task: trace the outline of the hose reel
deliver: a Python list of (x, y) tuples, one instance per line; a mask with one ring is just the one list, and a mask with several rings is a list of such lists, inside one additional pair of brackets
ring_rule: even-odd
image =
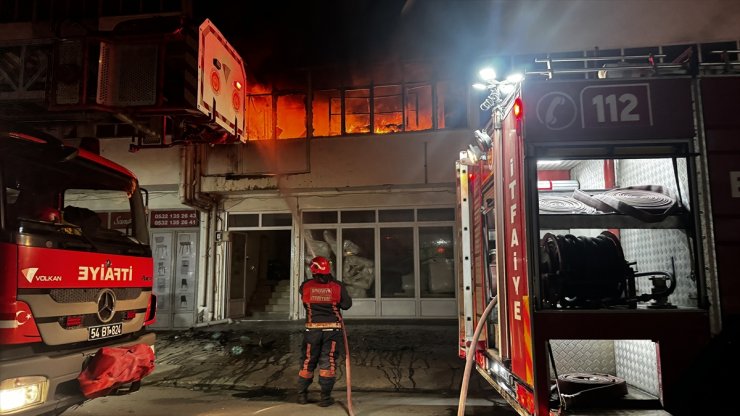
[[(669, 308), (673, 307), (666, 299), (676, 288), (675, 269), (672, 274), (661, 272), (636, 273), (625, 259), (619, 238), (611, 232), (604, 231), (596, 237), (575, 236), (571, 234), (561, 235), (546, 233), (540, 242), (540, 266), (543, 300), (546, 306), (553, 308), (599, 308), (620, 305), (626, 305), (634, 309), (637, 303), (652, 300), (657, 301), (649, 307), (660, 308)], [(652, 293), (636, 295), (635, 281), (636, 277), (650, 277), (654, 287)]]
[(541, 271), (544, 301), (552, 307), (600, 307), (611, 304), (622, 303), (628, 298), (634, 297), (634, 274), (625, 259), (619, 239), (611, 232), (605, 231), (596, 237), (579, 237), (569, 234), (563, 235), (545, 234), (540, 243), (541, 257)]

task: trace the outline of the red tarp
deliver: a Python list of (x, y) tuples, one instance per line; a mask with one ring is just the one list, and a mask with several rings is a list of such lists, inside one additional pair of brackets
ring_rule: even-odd
[(109, 394), (122, 385), (138, 381), (153, 371), (155, 357), (152, 349), (147, 344), (137, 344), (129, 347), (103, 347), (96, 353), (78, 377), (81, 390), (85, 397), (92, 398), (104, 396)]

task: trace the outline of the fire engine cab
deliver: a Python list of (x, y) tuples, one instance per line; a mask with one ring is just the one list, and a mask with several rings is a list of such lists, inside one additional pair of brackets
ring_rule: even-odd
[(686, 397), (699, 383), (691, 379), (712, 341), (737, 314), (736, 295), (730, 293), (735, 277), (724, 248), (727, 238), (737, 240), (737, 223), (727, 219), (727, 213), (738, 210), (738, 200), (730, 197), (732, 174), (738, 170), (738, 147), (717, 130), (737, 129), (730, 110), (708, 113), (707, 108), (721, 108), (722, 91), (737, 91), (739, 79), (728, 76), (700, 77), (684, 75), (681, 63), (662, 64), (652, 56), (617, 57), (579, 60), (584, 65), (560, 78), (557, 59), (538, 60), (547, 68), (527, 74), (525, 80), (487, 81), (488, 96), (480, 108), (492, 114), (487, 127), (475, 132), (475, 141), (457, 161), (459, 245), (458, 272), (459, 313), (459, 355), (474, 361), (475, 368), (521, 415), (596, 414), (609, 411), (690, 413)]

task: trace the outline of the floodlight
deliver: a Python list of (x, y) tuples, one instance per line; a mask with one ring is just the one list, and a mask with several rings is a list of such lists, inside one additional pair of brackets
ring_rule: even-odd
[(479, 72), (480, 77), (484, 80), (487, 81), (492, 81), (496, 79), (496, 73), (491, 67), (487, 67), (482, 69)]

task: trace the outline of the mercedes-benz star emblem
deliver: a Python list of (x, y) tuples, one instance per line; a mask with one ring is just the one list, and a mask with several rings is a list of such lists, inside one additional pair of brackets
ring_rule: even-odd
[(109, 322), (113, 318), (115, 313), (115, 309), (116, 297), (114, 292), (110, 289), (104, 289), (99, 293), (97, 303), (97, 315), (100, 321), (104, 323)]

